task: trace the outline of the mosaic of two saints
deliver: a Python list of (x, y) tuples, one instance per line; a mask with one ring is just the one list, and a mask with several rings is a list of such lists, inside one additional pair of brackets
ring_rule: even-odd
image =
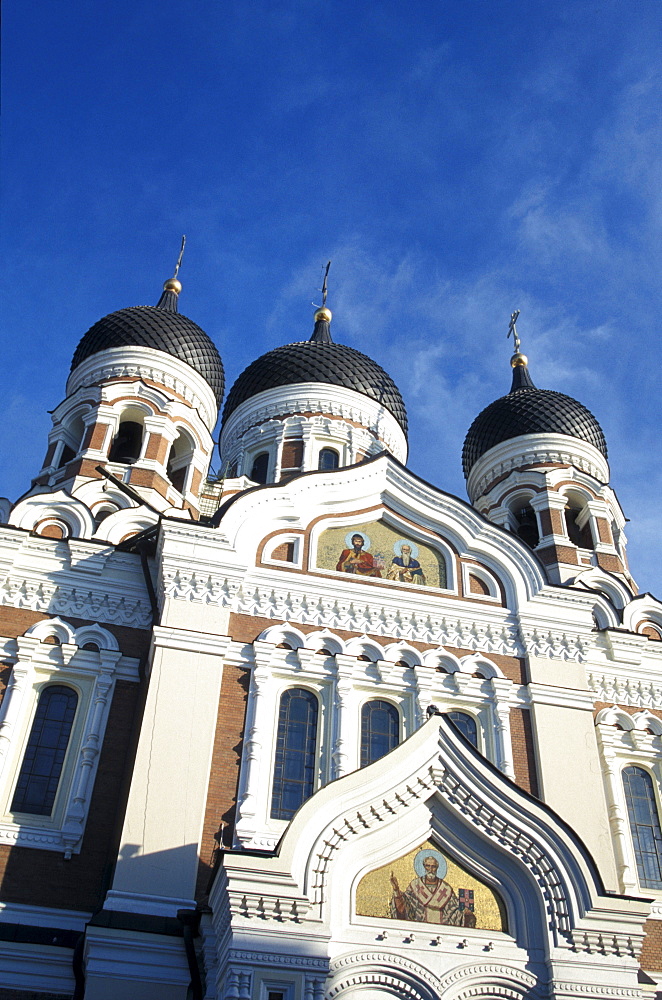
[(382, 521), (377, 521), (348, 528), (331, 528), (322, 533), (318, 547), (318, 567), (363, 577), (391, 580), (400, 583), (432, 587), (446, 587), (446, 569), (444, 560), (432, 549), (401, 536)]

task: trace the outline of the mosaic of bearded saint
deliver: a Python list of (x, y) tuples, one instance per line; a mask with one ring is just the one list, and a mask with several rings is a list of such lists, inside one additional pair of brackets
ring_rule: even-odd
[(412, 583), (422, 585), (426, 585), (426, 578), (420, 563), (415, 557), (418, 553), (418, 547), (406, 540), (400, 539), (393, 547), (395, 554), (386, 578), (403, 583)]
[(390, 879), (393, 891), (390, 903), (390, 912), (392, 917), (407, 920), (475, 928), (476, 918), (473, 908), (473, 896), (460, 889), (461, 899), (444, 879), (447, 869), (447, 864), (440, 852), (428, 849), (418, 851), (414, 859), (414, 869), (418, 875), (409, 884), (406, 889), (402, 890), (393, 872)]

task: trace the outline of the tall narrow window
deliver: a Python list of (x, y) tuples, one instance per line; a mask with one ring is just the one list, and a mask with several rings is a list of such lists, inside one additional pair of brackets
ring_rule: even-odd
[(478, 750), (478, 738), (476, 721), (470, 714), (459, 711), (452, 711), (447, 713), (447, 717), (452, 721), (466, 739)]
[(369, 765), (382, 757), (397, 746), (399, 737), (399, 715), (397, 709), (390, 703), (380, 700), (370, 700), (363, 705), (361, 713), (361, 767)]
[(70, 737), (78, 699), (76, 692), (62, 685), (50, 685), (41, 692), (11, 807), (12, 811), (43, 815), (51, 814)]
[(319, 452), (318, 469), (322, 471), (329, 471), (337, 469), (339, 466), (339, 454), (335, 449), (329, 448), (324, 448)]
[(63, 447), (58, 465), (58, 469), (62, 468), (76, 457), (76, 453), (70, 446), (65, 443)]
[(316, 755), (318, 704), (316, 697), (311, 692), (304, 689), (292, 688), (283, 693), (280, 702), (271, 810), (272, 818), (289, 820), (303, 803), (313, 794), (314, 787)]
[(535, 548), (539, 540), (539, 535), (536, 516), (534, 510), (529, 504), (514, 511), (517, 522), (516, 534), (530, 547)]
[(641, 767), (629, 766), (622, 770), (625, 794), (640, 886), (655, 889), (662, 889), (662, 835), (651, 775)]
[(266, 451), (257, 455), (253, 462), (249, 479), (260, 484), (266, 484), (267, 480), (269, 459), (269, 455)]
[(142, 445), (143, 428), (140, 423), (130, 420), (122, 420), (111, 446), (109, 454), (109, 461), (126, 464), (134, 464), (140, 456)]
[(170, 447), (167, 464), (167, 475), (173, 485), (180, 493), (184, 493), (189, 469), (195, 450), (194, 443), (187, 433), (180, 430), (177, 437)]
[(581, 528), (578, 523), (583, 511), (583, 507), (571, 503), (564, 511), (567, 535), (571, 542), (579, 547), (590, 549), (594, 548), (593, 538), (589, 521), (587, 520)]

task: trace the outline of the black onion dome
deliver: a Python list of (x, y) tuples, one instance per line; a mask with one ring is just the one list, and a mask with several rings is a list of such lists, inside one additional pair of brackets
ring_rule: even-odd
[(71, 367), (72, 372), (87, 358), (104, 350), (120, 347), (147, 347), (173, 356), (189, 365), (201, 375), (212, 389), (219, 407), (223, 399), (225, 382), (223, 364), (217, 348), (207, 334), (194, 322), (178, 312), (177, 307), (178, 292), (173, 289), (172, 284), (180, 285), (171, 281), (165, 283), (165, 289), (157, 306), (139, 306), (122, 309), (105, 316), (92, 326), (82, 338), (75, 351)]
[(496, 444), (524, 435), (542, 433), (560, 434), (580, 439), (592, 445), (607, 459), (607, 446), (603, 432), (597, 420), (589, 410), (578, 401), (562, 393), (551, 390), (538, 389), (533, 383), (525, 365), (518, 365), (513, 372), (513, 382), (510, 392), (487, 406), (474, 420), (465, 439), (462, 456), (465, 479), (479, 458)]
[(224, 407), (223, 422), (245, 401), (268, 389), (300, 383), (319, 383), (335, 385), (351, 389), (378, 402), (393, 415), (406, 435), (407, 431), (407, 413), (401, 394), (390, 376), (372, 359), (355, 349), (332, 341), (328, 321), (316, 318), (315, 329), (310, 340), (283, 345), (265, 354), (250, 364), (238, 378), (229, 393)]

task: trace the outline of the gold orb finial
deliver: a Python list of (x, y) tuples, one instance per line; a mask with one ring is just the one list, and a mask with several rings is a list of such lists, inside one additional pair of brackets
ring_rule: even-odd
[(315, 322), (322, 321), (331, 322), (332, 318), (332, 314), (331, 310), (324, 306), (315, 312), (314, 317)]
[(514, 368), (521, 366), (528, 366), (528, 357), (524, 354), (518, 351), (511, 358), (510, 364)]
[(177, 295), (181, 294), (182, 288), (182, 284), (178, 279), (174, 278), (170, 278), (164, 282), (163, 289), (165, 292), (169, 291), (173, 292)]

